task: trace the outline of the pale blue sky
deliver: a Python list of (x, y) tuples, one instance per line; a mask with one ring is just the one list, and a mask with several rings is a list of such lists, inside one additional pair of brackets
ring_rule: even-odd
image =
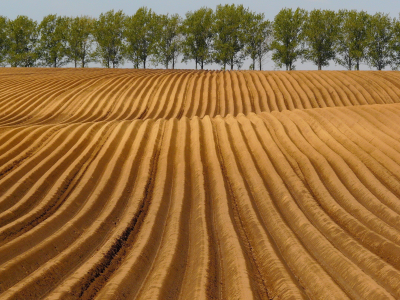
[[(146, 6), (152, 9), (157, 13), (161, 14), (170, 13), (177, 13), (183, 16), (188, 11), (197, 9), (203, 6), (206, 6), (214, 9), (217, 4), (233, 3), (237, 4), (241, 4), (253, 11), (259, 12), (263, 12), (267, 18), (272, 20), (279, 10), (285, 7), (295, 8), (299, 7), (309, 10), (316, 8), (337, 10), (342, 9), (351, 9), (364, 10), (372, 14), (376, 12), (381, 12), (388, 13), (393, 17), (398, 17), (400, 10), (400, 0), (304, 0), (300, 1), (290, 0), (286, 0), (270, 1), (266, 0), (242, 1), (185, 1), (181, 0), (171, 1), (153, 0), (141, 1), (115, 0), (111, 1), (101, 0), (71, 0), (67, 1), (51, 0), (0, 0), (1, 6), (0, 14), (12, 19), (19, 15), (26, 15), (35, 20), (40, 21), (45, 15), (54, 14), (71, 16), (86, 15), (97, 17), (100, 13), (105, 12), (111, 9), (117, 10), (122, 9), (124, 13), (129, 15), (134, 14), (139, 7)], [(302, 64), (298, 61), (296, 69), (315, 69), (316, 67), (308, 63)], [(195, 65), (179, 63), (177, 68), (191, 68)], [(275, 65), (271, 62), (266, 62), (265, 69), (273, 69)], [(335, 66), (333, 62), (327, 69), (341, 69), (341, 67)], [(250, 63), (245, 63), (243, 68), (247, 69)], [(219, 66), (207, 66), (207, 68), (219, 68)], [(130, 64), (125, 64), (124, 67), (130, 67)]]

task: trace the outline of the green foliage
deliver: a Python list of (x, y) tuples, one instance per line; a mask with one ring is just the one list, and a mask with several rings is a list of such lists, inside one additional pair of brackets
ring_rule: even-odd
[(7, 23), (8, 43), (9, 46), (7, 58), (7, 62), (13, 67), (33, 67), (35, 64), (38, 57), (36, 50), (37, 39), (38, 35), (37, 26), (37, 22), (25, 16), (18, 16), (17, 18)]
[(304, 58), (311, 61), (318, 66), (318, 70), (321, 70), (322, 66), (328, 66), (330, 60), (335, 58), (335, 41), (336, 41), (339, 29), (339, 19), (334, 11), (315, 9), (309, 13), (304, 25), (304, 39), (306, 46), (304, 53)]
[(7, 32), (7, 28), (9, 20), (6, 17), (0, 16), (0, 66), (4, 66), (6, 65), (6, 61), (7, 55), (9, 48), (9, 42)]
[(146, 68), (146, 62), (148, 58), (154, 51), (155, 44), (157, 37), (157, 31), (159, 19), (157, 15), (152, 10), (141, 6), (133, 16), (126, 18), (125, 27), (123, 34), (127, 42), (127, 44), (124, 52), (126, 57), (133, 63), (135, 68), (139, 68), (139, 64), (143, 64), (143, 68)]
[(40, 65), (54, 68), (62, 66), (68, 63), (67, 52), (67, 42), (66, 38), (68, 34), (68, 27), (67, 18), (54, 15), (49, 15), (44, 17), (38, 28), (40, 37), (38, 41), (38, 47), (37, 51), (41, 62)]
[(272, 58), (279, 67), (286, 66), (286, 70), (294, 70), (294, 62), (300, 58), (303, 53), (301, 46), (303, 39), (303, 30), (304, 22), (307, 17), (307, 13), (305, 10), (298, 8), (294, 11), (288, 8), (284, 8), (274, 17), (273, 30), (274, 40), (272, 43), (271, 47), (274, 51)]
[(228, 64), (232, 70), (235, 64), (239, 69), (242, 65), (245, 57), (244, 49), (246, 44), (245, 25), (246, 20), (248, 19), (249, 11), (241, 5), (235, 6), (234, 4), (230, 5), (226, 4), (227, 5), (218, 5), (216, 9), (213, 29), (214, 37), (214, 54), (213, 52), (214, 61), (224, 66), (224, 70)]
[(113, 68), (118, 67), (119, 64), (123, 63), (123, 58), (122, 54), (123, 46), (123, 37), (122, 35), (124, 30), (125, 16), (121, 10), (116, 12), (112, 9), (104, 14), (102, 13), (99, 17), (94, 23), (93, 35), (97, 44), (97, 47), (95, 53), (96, 59), (104, 66), (108, 68), (112, 65)]
[(338, 17), (340, 21), (339, 30), (336, 41), (336, 50), (337, 56), (335, 60), (338, 64), (350, 70), (353, 69), (359, 70), (360, 62), (365, 59), (366, 51), (368, 43), (367, 38), (367, 31), (370, 17), (366, 12), (362, 11), (358, 12), (354, 10), (349, 11), (347, 10), (340, 10), (338, 13)]
[(247, 14), (244, 20), (244, 33), (246, 48), (245, 46), (245, 51), (246, 55), (249, 55), (253, 62), (251, 67), (254, 71), (256, 63), (257, 59), (259, 64), (259, 69), (262, 70), (262, 61), (265, 56), (270, 49), (270, 45), (272, 37), (272, 24), (269, 20), (264, 20), (264, 14), (256, 14), (252, 12)]
[(167, 70), (172, 62), (172, 68), (175, 69), (175, 64), (178, 58), (181, 53), (182, 43), (182, 36), (179, 31), (180, 29), (180, 25), (182, 21), (179, 15), (175, 14), (170, 16), (164, 15), (159, 16), (158, 23), (155, 32), (155, 39), (153, 55), (153, 63), (157, 66), (159, 62), (164, 65)]
[(191, 59), (195, 59), (196, 70), (199, 64), (202, 70), (205, 66), (203, 65), (211, 62), (211, 49), (213, 33), (212, 28), (214, 19), (214, 15), (212, 9), (204, 7), (196, 11), (186, 13), (186, 17), (182, 24), (181, 31), (184, 37), (184, 40), (182, 44), (182, 49), (184, 57), (182, 61), (186, 62)]
[(376, 13), (375, 15), (371, 16), (370, 21), (368, 28), (368, 47), (367, 54), (366, 58), (368, 63), (371, 67), (377, 68), (377, 70), (381, 70), (392, 63), (391, 59), (393, 54), (391, 44), (394, 36), (393, 25), (394, 25), (392, 20), (388, 14)]
[(394, 19), (393, 22), (393, 38), (390, 44), (391, 49), (392, 51), (391, 56), (391, 65), (393, 70), (398, 69), (400, 65), (400, 18), (398, 19)]
[(92, 32), (94, 28), (95, 19), (87, 16), (80, 16), (82, 17), (68, 18), (67, 21), (67, 30), (68, 34), (66, 35), (67, 45), (67, 53), (69, 60), (74, 62), (75, 69), (79, 63), (82, 68), (86, 67), (88, 63), (94, 60), (92, 48), (93, 42), (93, 37)]

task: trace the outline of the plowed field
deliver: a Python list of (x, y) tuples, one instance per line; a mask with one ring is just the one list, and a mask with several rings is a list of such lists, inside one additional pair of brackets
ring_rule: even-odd
[(0, 71), (0, 299), (349, 299), (400, 299), (400, 72), (291, 72), (127, 70), (13, 69), (3, 67)]

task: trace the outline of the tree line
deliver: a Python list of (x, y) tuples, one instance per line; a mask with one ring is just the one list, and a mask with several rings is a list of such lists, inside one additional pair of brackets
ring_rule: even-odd
[(52, 14), (47, 16), (39, 23), (26, 16), (19, 16), (13, 20), (0, 16), (0, 65), (16, 67), (61, 67), (70, 63), (77, 67), (87, 67), (90, 62), (97, 62), (108, 68), (117, 67), (128, 61), (136, 68), (146, 68), (150, 63), (155, 66), (161, 65), (167, 68), (174, 68), (180, 57), (182, 62), (194, 61), (196, 68), (204, 68), (207, 64), (216, 63), (223, 69), (241, 68), (246, 58), (250, 58), (252, 62), (250, 69), (261, 69), (267, 53), (271, 51), (272, 59), (278, 67), (286, 67), (286, 70), (294, 70), (296, 61), (312, 61), (320, 70), (332, 61), (350, 70), (359, 70), (360, 63), (365, 63), (374, 68), (381, 70), (388, 66), (396, 70), (400, 65), (400, 19), (392, 18), (387, 14), (379, 13), (371, 15), (364, 11), (348, 10), (333, 11), (316, 9), (309, 12), (299, 8), (295, 10), (288, 8), (282, 9), (275, 17), (273, 21), (266, 20), (264, 14), (251, 11), (242, 5), (217, 5), (215, 10), (205, 7), (186, 13), (185, 19), (176, 14), (157, 14), (146, 7), (139, 8), (134, 15), (129, 16), (120, 11), (112, 10), (101, 14), (97, 19), (88, 16), (72, 17), (59, 16)]

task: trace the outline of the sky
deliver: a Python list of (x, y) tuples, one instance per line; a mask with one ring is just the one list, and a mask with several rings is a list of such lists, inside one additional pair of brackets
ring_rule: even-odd
[[(291, 8), (295, 9), (298, 7), (308, 10), (316, 9), (329, 9), (333, 10), (346, 9), (351, 9), (364, 10), (371, 14), (378, 12), (388, 13), (392, 17), (399, 17), (400, 9), (400, 0), (291, 0), (283, 0), (223, 1), (215, 1), (209, 0), (205, 1), (161, 0), (114, 0), (112, 1), (100, 0), (0, 0), (1, 6), (1, 10), (0, 14), (12, 19), (19, 15), (25, 15), (35, 20), (40, 22), (43, 17), (49, 14), (55, 14), (69, 16), (76, 16), (85, 15), (96, 17), (101, 13), (105, 12), (112, 9), (117, 10), (121, 10), (128, 15), (133, 15), (139, 7), (146, 6), (159, 14), (173, 13), (177, 13), (183, 17), (186, 12), (196, 10), (204, 6), (214, 9), (219, 4), (242, 4), (247, 7), (252, 11), (265, 14), (266, 19), (273, 20), (274, 16), (283, 8)], [(313, 70), (317, 68), (313, 64), (297, 62), (296, 65), (297, 69)], [(276, 69), (276, 65), (267, 58), (265, 63), (262, 69)], [(182, 69), (189, 68), (194, 68), (194, 63), (178, 63), (177, 67)], [(332, 62), (328, 69), (332, 70), (337, 69), (343, 69)], [(220, 69), (219, 65), (207, 65), (206, 68), (211, 69)], [(246, 61), (241, 69), (248, 69), (251, 61)], [(131, 67), (131, 64), (127, 63), (123, 67)], [(368, 66), (362, 66), (362, 69), (368, 69)], [(98, 66), (94, 64), (89, 65), (93, 67)]]

